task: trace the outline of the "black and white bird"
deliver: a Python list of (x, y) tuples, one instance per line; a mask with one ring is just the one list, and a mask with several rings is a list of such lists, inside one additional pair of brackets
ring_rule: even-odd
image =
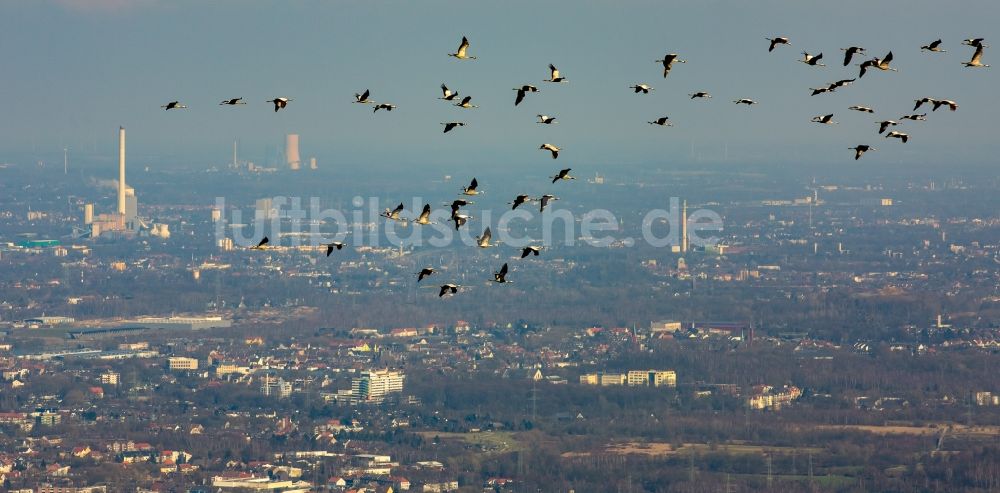
[(837, 124), (838, 122), (832, 120), (834, 114), (825, 114), (827, 115), (817, 116), (812, 118), (812, 122), (830, 125), (831, 124)]
[(521, 257), (519, 258), (524, 259), (530, 255), (539, 256), (542, 247), (538, 246), (527, 246), (522, 249)]
[(460, 59), (476, 59), (476, 56), (469, 56), (467, 53), (470, 44), (467, 37), (463, 36), (462, 40), (458, 49), (455, 53), (449, 53), (448, 55), (455, 58)]
[(466, 123), (462, 122), (447, 122), (445, 123), (440, 123), (445, 126), (444, 127), (443, 133), (447, 133), (457, 127), (461, 127), (466, 125)]
[(514, 105), (516, 106), (520, 104), (524, 99), (526, 93), (530, 92), (534, 93), (538, 91), (537, 87), (532, 85), (523, 85), (512, 89), (517, 92)]
[(866, 144), (862, 144), (848, 149), (855, 150), (855, 160), (858, 160), (865, 152), (878, 150)]
[(370, 99), (370, 90), (366, 89), (363, 93), (355, 93), (355, 99), (354, 103), (363, 104), (371, 104), (375, 102)]
[(530, 201), (530, 196), (524, 194), (520, 194), (515, 197), (514, 201), (509, 203), (512, 207), (512, 211), (518, 208), (517, 207)]
[(832, 92), (834, 90), (829, 87), (822, 87), (820, 88), (810, 88), (811, 92), (811, 96), (814, 96), (828, 92)]
[(923, 114), (915, 114), (905, 115), (900, 118), (901, 120), (922, 121), (926, 121), (926, 118), (927, 114), (925, 113)]
[(164, 108), (165, 110), (178, 109), (183, 109), (187, 108), (187, 106), (182, 104), (178, 101), (172, 101), (164, 105), (161, 105), (161, 108)]
[(866, 71), (866, 68), (876, 68), (882, 71), (897, 71), (897, 69), (891, 67), (890, 64), (893, 59), (893, 54), (890, 50), (883, 58), (875, 58), (866, 61), (861, 64), (861, 71), (858, 78), (862, 77)]
[(712, 98), (712, 97), (709, 92), (700, 91), (690, 94), (689, 93), (690, 99), (703, 98)]
[(964, 67), (979, 68), (986, 68), (991, 66), (987, 64), (983, 64), (981, 60), (983, 55), (984, 47), (985, 45), (981, 44), (977, 44), (974, 54), (971, 59), (967, 62), (963, 62)]
[(430, 204), (425, 204), (420, 215), (413, 221), (417, 224), (424, 225), (429, 225), (433, 223), (430, 221), (431, 209)]
[(663, 64), (663, 77), (666, 78), (671, 70), (674, 63), (686, 63), (686, 61), (678, 58), (678, 55), (674, 53), (669, 53), (664, 55), (664, 59), (656, 60), (654, 62)]
[(459, 285), (448, 283), (450, 284), (445, 284), (440, 286), (439, 297), (443, 297), (447, 294), (448, 295), (453, 295), (457, 293)]
[(908, 134), (902, 132), (896, 131), (891, 131), (885, 135), (885, 138), (895, 138), (900, 139), (905, 144), (908, 140)]
[(790, 45), (789, 38), (785, 37), (776, 37), (772, 38), (766, 38), (770, 43), (768, 51), (771, 52), (774, 50), (777, 45)]
[(550, 75), (550, 79), (544, 79), (545, 82), (559, 83), (568, 82), (566, 78), (561, 76), (560, 72), (553, 64), (549, 64)]
[(644, 83), (640, 84), (629, 86), (629, 88), (633, 89), (636, 94), (640, 93), (647, 94), (652, 91), (656, 89)]
[(474, 203), (464, 199), (455, 199), (449, 204), (443, 204), (445, 205), (449, 205), (453, 213), (457, 212), (461, 208)]
[(453, 104), (455, 106), (466, 109), (478, 108), (478, 106), (471, 104), (472, 96), (466, 96), (460, 102)]
[(936, 111), (942, 106), (947, 105), (951, 111), (956, 111), (959, 105), (955, 101), (949, 100), (935, 100), (932, 102), (933, 106), (932, 111)]
[(471, 181), (469, 185), (465, 187), (462, 187), (462, 195), (472, 196), (480, 194), (482, 192), (478, 190), (478, 180), (474, 177)]
[(804, 58), (800, 61), (808, 65), (812, 66), (816, 66), (825, 67), (825, 65), (819, 61), (823, 58), (823, 52), (816, 55), (812, 55), (807, 52), (803, 51), (802, 53)]
[(860, 70), (858, 78), (863, 78), (869, 68), (873, 68), (878, 64), (878, 59), (873, 59), (867, 60), (859, 64)]
[(443, 100), (450, 101), (454, 100), (458, 95), (458, 91), (451, 91), (446, 85), (442, 83), (441, 86), (442, 93), (442, 97), (438, 98)]
[(834, 82), (829, 85), (829, 88), (832, 90), (852, 84), (857, 79), (854, 78), (850, 79), (842, 79)]
[(869, 107), (860, 105), (853, 105), (847, 109), (861, 112), (874, 113), (873, 109)]
[(863, 77), (868, 68), (876, 68), (882, 71), (898, 71), (889, 65), (893, 59), (893, 53), (890, 51), (884, 58), (875, 58), (867, 60), (860, 65), (860, 69), (859, 78)]
[(293, 101), (293, 99), (284, 97), (279, 97), (272, 100), (267, 101), (274, 105), (274, 111), (277, 112), (282, 109), (283, 109), (287, 106), (289, 102)]
[(744, 104), (748, 106), (751, 106), (758, 103), (754, 100), (745, 98), (740, 99), (732, 101), (736, 104)]
[(259, 242), (256, 246), (250, 248), (252, 249), (261, 250), (265, 249), (265, 247), (269, 242), (269, 238), (265, 235)]
[(854, 55), (865, 55), (865, 49), (861, 47), (853, 46), (847, 48), (841, 48), (845, 53), (843, 64), (845, 66), (849, 65)]
[(379, 103), (374, 106), (373, 113), (378, 111), (380, 109), (385, 109), (386, 111), (390, 111), (390, 112), (397, 107), (396, 105), (387, 103)]
[(218, 104), (221, 105), (228, 105), (232, 106), (237, 105), (243, 105), (247, 104), (243, 99), (242, 97), (237, 97), (239, 98), (235, 98), (224, 100)]
[(451, 203), (451, 208), (450, 221), (454, 221), (456, 230), (461, 226), (468, 222), (471, 216), (465, 215), (460, 212), (460, 208), (472, 203), (468, 201), (460, 199), (457, 199)]
[(891, 51), (886, 54), (886, 56), (878, 60), (876, 67), (877, 68), (882, 71), (897, 71), (897, 69), (891, 67), (890, 64), (893, 59), (893, 55)]
[(540, 119), (537, 123), (542, 124), (550, 124), (557, 123), (555, 117), (553, 117), (546, 115), (545, 115), (540, 114), (536, 116)]
[(418, 278), (418, 282), (419, 282), (424, 278), (434, 274), (435, 273), (435, 269), (431, 267), (426, 267), (421, 269), (421, 270), (418, 274), (417, 272)]
[(936, 100), (932, 98), (926, 97), (922, 97), (924, 98), (915, 99), (915, 104), (913, 110), (916, 111), (921, 106), (926, 103), (934, 104)]
[(884, 120), (876, 123), (880, 124), (879, 125), (879, 129), (878, 134), (884, 133), (889, 126), (895, 126), (900, 123), (892, 120)]
[(504, 263), (499, 271), (495, 271), (493, 277), (493, 281), (497, 283), (508, 283), (511, 282), (506, 280), (506, 276), (508, 272), (508, 264)]
[(451, 216), (450, 221), (454, 222), (456, 231), (462, 226), (466, 224), (472, 217), (468, 215), (455, 212)]
[(399, 214), (404, 210), (404, 204), (400, 203), (397, 207), (391, 210), (387, 208), (380, 214), (381, 216), (391, 220), (398, 221), (403, 221)]
[(552, 177), (552, 183), (555, 183), (560, 180), (575, 180), (576, 178), (570, 175), (571, 168), (561, 169), (558, 174)]
[(488, 248), (495, 245), (491, 244), (492, 234), (490, 228), (487, 226), (485, 230), (480, 237), (476, 238), (477, 246), (480, 248)]
[(539, 200), (540, 204), (540, 213), (544, 212), (545, 209), (549, 202), (555, 200), (559, 200), (558, 197), (548, 194), (544, 194), (546, 195), (541, 196)]
[(541, 150), (546, 150), (550, 152), (553, 159), (558, 158), (558, 155), (561, 150), (561, 148), (549, 143), (544, 143), (538, 148)]
[(335, 241), (326, 245), (326, 256), (329, 257), (335, 249), (338, 250), (342, 250), (344, 246), (343, 242)]
[(988, 47), (988, 45), (984, 45), (985, 38), (970, 38), (962, 41), (962, 44), (968, 46), (977, 47), (984, 46)]
[(646, 122), (653, 125), (666, 126), (672, 126), (672, 123), (668, 121), (669, 117), (665, 116), (657, 118), (653, 121)]
[(947, 51), (942, 49), (939, 47), (942, 43), (942, 39), (938, 39), (930, 43), (921, 47), (922, 52), (923, 51), (938, 52), (942, 53)]

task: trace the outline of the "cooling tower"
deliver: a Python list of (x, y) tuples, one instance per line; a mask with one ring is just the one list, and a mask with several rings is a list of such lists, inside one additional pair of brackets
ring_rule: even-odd
[(296, 134), (287, 134), (286, 139), (285, 151), (286, 157), (286, 162), (291, 170), (300, 170), (301, 161), (299, 153), (299, 136)]

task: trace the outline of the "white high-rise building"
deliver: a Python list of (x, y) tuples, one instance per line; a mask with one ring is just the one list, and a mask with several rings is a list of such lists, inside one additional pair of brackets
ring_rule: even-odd
[(363, 371), (358, 378), (353, 379), (352, 384), (353, 401), (357, 402), (381, 402), (388, 394), (402, 392), (405, 376), (402, 372), (385, 369), (386, 370), (373, 370)]
[(301, 160), (299, 152), (299, 134), (286, 134), (285, 156), (286, 162), (290, 170), (296, 171), (300, 169), (301, 164)]
[(118, 191), (118, 204), (117, 211), (121, 215), (126, 215), (126, 200), (125, 195), (126, 191), (125, 174), (125, 131), (124, 127), (120, 127), (119, 132), (119, 168)]

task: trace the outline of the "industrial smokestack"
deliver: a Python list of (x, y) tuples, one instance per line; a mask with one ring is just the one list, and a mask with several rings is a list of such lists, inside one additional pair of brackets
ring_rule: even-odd
[(286, 147), (285, 145), (286, 162), (291, 170), (300, 170), (301, 160), (299, 154), (299, 136), (296, 134), (288, 134), (286, 137)]
[(688, 252), (688, 225), (687, 204), (685, 199), (683, 205), (682, 211), (681, 228), (682, 235), (681, 242), (681, 252)]
[(118, 213), (124, 216), (126, 213), (126, 202), (125, 191), (126, 187), (125, 182), (125, 131), (124, 127), (120, 127), (119, 132), (119, 168), (118, 191)]

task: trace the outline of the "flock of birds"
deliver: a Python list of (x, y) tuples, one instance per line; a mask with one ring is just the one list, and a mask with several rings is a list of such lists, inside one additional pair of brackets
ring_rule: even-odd
[[(388, 220), (406, 224), (410, 222), (421, 225), (434, 224), (431, 220), (432, 206), (426, 203), (418, 216), (409, 219), (403, 216), (405, 205), (401, 203), (393, 209), (387, 208), (379, 215)], [(449, 204), (451, 211), (448, 221), (453, 223), (457, 231), (473, 217), (463, 212), (462, 208), (475, 203), (466, 198), (457, 198)], [(442, 95), (439, 99), (450, 102), (461, 109), (473, 109), (479, 106), (472, 104), (472, 96), (459, 97), (459, 93), (441, 84)], [(551, 202), (559, 198), (551, 194), (544, 194), (537, 199), (525, 194), (518, 194), (510, 204), (515, 211), (519, 206), (538, 201), (540, 214)], [(370, 89), (354, 95), (354, 103), (372, 105), (374, 114), (381, 109), (392, 111), (397, 105), (377, 102), (372, 99)], [(485, 249), (498, 246), (499, 242), (493, 241), (491, 229), (487, 226), (482, 234), (474, 240), (478, 248)], [(462, 60), (474, 60), (478, 58), (468, 54), (470, 43), (464, 35), (457, 51), (447, 55)], [(526, 84), (513, 89), (516, 93), (514, 105), (519, 105), (528, 93), (539, 93), (537, 86)], [(474, 176), (468, 186), (462, 187), (459, 194), (465, 197), (471, 197), (486, 193), (479, 189), (478, 180)], [(491, 282), (505, 284), (512, 282), (506, 278), (510, 269), (506, 262), (492, 276)], [(549, 64), (550, 76), (543, 82), (556, 83), (569, 82), (554, 65)], [(439, 286), (438, 297), (456, 294), (462, 285), (452, 283), (446, 283)], [(570, 174), (571, 168), (562, 168), (551, 178), (551, 183), (577, 179)], [(540, 255), (543, 246), (529, 245), (522, 248), (520, 258)], [(538, 149), (550, 152), (552, 159), (557, 159), (562, 148), (553, 144), (544, 142)], [(416, 273), (418, 283), (437, 272), (434, 267), (428, 266)], [(274, 112), (284, 109), (292, 98), (280, 97), (269, 101), (274, 104)], [(464, 121), (441, 122), (444, 127), (443, 133), (447, 133), (458, 127), (466, 126)], [(326, 257), (330, 256), (334, 251), (343, 249), (344, 242), (335, 241), (326, 245)], [(556, 118), (548, 115), (539, 114), (537, 123), (548, 125), (556, 123)], [(238, 105), (247, 103), (241, 97), (224, 100), (219, 105)], [(165, 110), (188, 108), (177, 100), (162, 106)], [(258, 250), (266, 249), (270, 239), (265, 235), (253, 249)]]
[[(834, 91), (839, 88), (847, 86), (864, 77), (869, 70), (898, 71), (890, 65), (893, 60), (893, 54), (890, 50), (883, 58), (874, 57), (859, 63), (859, 72), (856, 78), (838, 80), (824, 87), (810, 88), (812, 96)], [(883, 120), (875, 122), (879, 125), (878, 134), (888, 138), (895, 138), (906, 144), (910, 138), (907, 133), (895, 130), (885, 131), (890, 127), (898, 126), (903, 120), (918, 121), (926, 121), (927, 113), (904, 115), (897, 120)], [(962, 41), (963, 45), (969, 46), (975, 49), (970, 61), (962, 62), (963, 66), (971, 68), (986, 68), (990, 66), (982, 62), (985, 47), (984, 38), (970, 38)], [(953, 100), (924, 97), (915, 100), (914, 113), (925, 103), (932, 105), (932, 112), (946, 105), (951, 111), (956, 111), (959, 105)], [(856, 56), (866, 56), (866, 48), (852, 46), (840, 50), (844, 52), (843, 66), (848, 67)], [(822, 53), (813, 54), (803, 51), (801, 62), (814, 67), (825, 67)], [(943, 40), (939, 39), (922, 46), (919, 50), (934, 53), (943, 53), (947, 51), (941, 47)], [(870, 144), (859, 144), (847, 149), (855, 151), (854, 159), (859, 160), (865, 152), (878, 150)], [(766, 38), (770, 43), (768, 51), (772, 52), (778, 46), (791, 44), (788, 37), (780, 36), (772, 38)], [(813, 117), (812, 122), (829, 125), (839, 123), (833, 120), (834, 115), (830, 113)], [(854, 105), (847, 109), (867, 113), (876, 112), (870, 106)], [(739, 99), (735, 103), (751, 105), (756, 103), (748, 99)]]
[[(812, 96), (834, 91), (853, 83), (871, 70), (896, 71), (891, 65), (894, 56), (891, 51), (881, 58), (875, 57), (861, 61), (857, 78), (843, 79), (819, 88), (810, 88)], [(379, 215), (390, 221), (431, 225), (431, 204), (425, 204), (420, 214), (410, 220), (403, 216), (404, 204), (400, 203), (396, 208), (386, 210)], [(896, 130), (887, 130), (900, 124), (903, 120), (924, 121), (927, 115), (914, 113), (896, 120), (878, 120), (878, 134), (907, 143), (910, 135)], [(450, 220), (457, 231), (472, 218), (461, 209), (474, 203), (466, 198), (457, 198), (450, 203)], [(990, 66), (981, 62), (986, 45), (983, 38), (969, 38), (961, 43), (975, 49), (971, 59), (962, 65), (972, 68), (985, 68)], [(476, 109), (471, 96), (460, 97), (459, 93), (441, 84), (441, 99), (463, 109)], [(375, 114), (382, 109), (389, 113), (398, 107), (394, 104), (373, 101), (370, 90), (354, 94), (354, 103), (371, 105)], [(924, 97), (915, 100), (914, 112), (925, 104), (930, 104), (932, 113), (945, 106), (956, 112), (958, 104), (951, 100)], [(654, 62), (662, 65), (664, 78), (668, 77), (675, 64), (688, 63), (673, 52)], [(470, 42), (464, 35), (458, 49), (447, 55), (460, 60), (475, 60), (478, 58), (469, 54)], [(512, 89), (516, 92), (514, 106), (520, 105), (528, 95), (540, 92), (538, 86), (525, 84)], [(856, 46), (841, 49), (844, 53), (843, 66), (849, 66), (856, 56), (866, 56), (866, 49)], [(813, 54), (803, 51), (801, 62), (812, 67), (825, 67), (823, 53)], [(490, 228), (486, 227), (482, 235), (476, 238), (476, 247), (483, 249), (498, 246), (493, 240)], [(555, 65), (549, 64), (549, 77), (544, 82), (556, 84), (569, 82)], [(460, 196), (470, 197), (482, 194), (477, 179), (473, 178), (468, 186), (461, 188)], [(500, 284), (508, 283), (508, 264), (504, 263), (493, 275), (491, 281)], [(791, 46), (789, 37), (777, 36), (769, 39), (768, 52), (773, 52), (778, 46)], [(453, 282), (440, 285), (438, 297), (456, 294), (461, 286)], [(942, 40), (938, 39), (921, 47), (921, 51), (943, 54)], [(283, 109), (294, 100), (285, 96), (266, 101), (272, 104), (275, 112)], [(576, 179), (570, 174), (571, 168), (563, 168), (551, 178), (553, 183)], [(868, 144), (859, 144), (848, 149), (855, 151), (855, 160), (860, 159), (863, 154), (877, 149)], [(656, 89), (645, 83), (638, 83), (628, 87), (636, 94), (648, 94)], [(550, 152), (552, 159), (557, 159), (562, 149), (552, 143), (544, 143), (538, 149)], [(527, 246), (522, 249), (520, 259), (541, 254), (542, 246)], [(521, 194), (508, 204), (514, 209), (537, 199)], [(812, 122), (828, 125), (837, 124), (832, 113), (813, 117)], [(444, 134), (467, 125), (462, 121), (441, 122)], [(537, 198), (541, 213), (551, 201), (559, 199), (550, 193)], [(416, 273), (418, 283), (436, 273), (435, 268), (429, 266)], [(235, 106), (247, 104), (242, 97), (222, 100), (219, 105)], [(333, 242), (326, 245), (326, 257), (345, 246), (343, 242)], [(537, 123), (547, 125), (557, 123), (554, 116), (539, 114)], [(648, 122), (653, 125), (673, 126), (667, 115)], [(188, 107), (176, 100), (162, 106), (165, 110), (183, 109)], [(708, 92), (700, 91), (689, 94), (690, 99), (708, 99), (713, 97)], [(749, 98), (738, 98), (733, 103), (750, 107), (759, 103)], [(875, 113), (875, 109), (865, 106), (855, 105), (848, 108), (853, 111)], [(265, 235), (253, 249), (265, 249), (270, 241)]]

